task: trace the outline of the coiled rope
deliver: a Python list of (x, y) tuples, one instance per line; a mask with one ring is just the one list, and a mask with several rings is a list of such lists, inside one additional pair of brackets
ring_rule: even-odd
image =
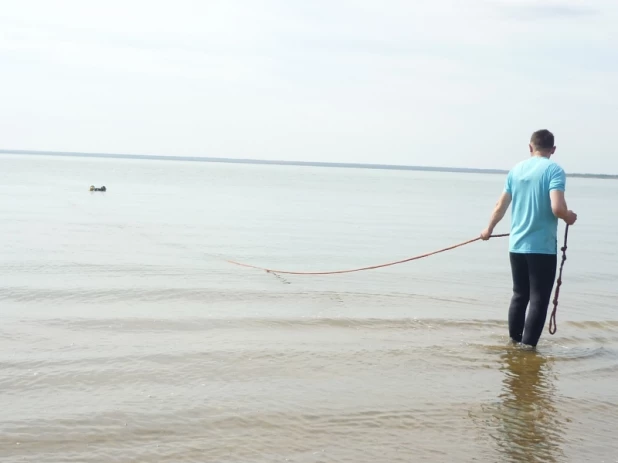
[[(322, 271), (301, 271), (279, 270), (243, 263), (231, 260), (227, 260), (227, 262), (236, 265), (264, 271), (275, 275), (279, 274), (300, 275), (325, 275), (340, 274), (371, 270), (396, 265), (424, 258), (451, 250), (467, 245), (482, 239), (480, 236), (479, 237), (435, 251), (396, 261), (375, 265), (344, 270)], [(568, 229), (568, 224), (565, 231), (564, 245), (561, 249), (563, 253), (557, 285), (553, 302), (554, 306), (550, 319), (549, 332), (553, 335), (557, 331), (556, 318), (559, 292), (562, 281), (562, 272), (566, 256)], [(491, 235), (490, 238), (498, 238), (510, 236), (508, 234), (501, 234)]]
[(566, 256), (568, 233), (569, 225), (566, 225), (565, 229), (564, 242), (562, 249), (561, 247), (562, 254), (562, 258), (553, 301), (554, 306), (550, 317), (549, 326), (549, 332), (553, 335), (557, 331), (556, 316), (560, 288), (562, 284), (562, 273), (564, 264), (567, 258)]

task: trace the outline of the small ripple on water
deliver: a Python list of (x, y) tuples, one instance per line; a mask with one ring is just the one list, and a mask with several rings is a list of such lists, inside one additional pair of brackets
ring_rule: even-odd
[[(159, 330), (172, 331), (197, 331), (218, 328), (304, 328), (341, 328), (387, 330), (440, 330), (454, 328), (465, 330), (484, 331), (488, 329), (504, 329), (507, 323), (501, 319), (396, 318), (360, 318), (344, 317), (332, 318), (320, 316), (293, 318), (278, 318), (274, 317), (254, 318), (249, 317), (235, 318), (200, 317), (190, 318), (152, 318), (148, 317), (132, 318), (127, 317), (110, 319), (100, 318), (82, 318), (76, 317), (68, 318), (28, 320), (28, 323), (33, 323), (74, 328), (80, 330), (87, 329), (125, 331), (155, 331)], [(584, 333), (595, 332), (610, 334), (618, 332), (618, 321), (566, 321), (561, 324)], [(560, 343), (578, 342), (581, 337), (560, 337)]]

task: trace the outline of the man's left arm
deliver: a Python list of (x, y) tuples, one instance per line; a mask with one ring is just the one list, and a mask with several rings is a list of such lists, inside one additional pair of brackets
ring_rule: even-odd
[(512, 199), (511, 193), (508, 191), (504, 191), (501, 195), (497, 202), (495, 207), (491, 215), (489, 224), (487, 228), (481, 233), (481, 238), (484, 240), (488, 240), (492, 234), (496, 226), (503, 218), (511, 203)]

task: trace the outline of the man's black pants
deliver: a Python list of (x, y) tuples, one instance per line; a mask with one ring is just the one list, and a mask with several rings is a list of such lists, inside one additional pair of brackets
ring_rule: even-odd
[[(509, 324), (509, 333), (512, 340), (530, 346), (536, 346), (542, 333), (546, 319), (549, 304), (556, 274), (557, 254), (530, 254), (510, 253), (510, 260), (513, 283), (513, 294), (510, 305), (508, 318)], [(530, 306), (526, 318), (526, 309), (529, 302)]]

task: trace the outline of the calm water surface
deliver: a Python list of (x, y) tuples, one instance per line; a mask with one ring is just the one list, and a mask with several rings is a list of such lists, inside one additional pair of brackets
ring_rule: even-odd
[[(571, 230), (558, 312), (558, 332), (552, 336), (545, 330), (536, 354), (507, 346), (506, 318), (511, 285), (506, 238), (481, 242), (418, 261), (372, 271), (330, 276), (279, 276), (232, 265), (226, 259), (289, 270), (338, 270), (401, 259), (475, 238), (484, 227), (502, 187), (502, 176), (153, 161), (0, 156), (0, 462), (412, 462), (618, 462), (615, 432), (618, 422), (617, 216), (618, 182), (569, 178), (567, 200), (580, 219)], [(89, 185), (107, 185), (107, 193), (89, 193)], [(508, 232), (508, 215), (495, 232)]]

